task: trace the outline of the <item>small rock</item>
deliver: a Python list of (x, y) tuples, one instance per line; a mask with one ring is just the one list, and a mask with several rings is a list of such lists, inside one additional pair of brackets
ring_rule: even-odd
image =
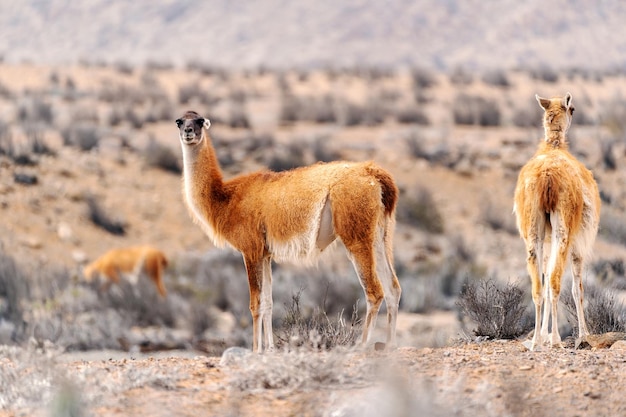
[(21, 242), (23, 245), (32, 249), (40, 249), (43, 245), (42, 241), (39, 239), (33, 236), (26, 236), (21, 239)]
[(626, 340), (626, 333), (618, 332), (609, 332), (604, 334), (594, 335), (589, 335), (583, 340), (577, 339), (576, 344), (576, 349), (585, 349), (590, 347), (596, 349), (604, 349), (609, 348), (615, 343), (620, 340)]
[(220, 366), (226, 366), (238, 363), (242, 361), (246, 357), (252, 354), (251, 350), (240, 347), (230, 347), (224, 351), (221, 357), (220, 362)]
[(610, 349), (615, 350), (626, 350), (626, 340), (618, 340), (612, 345)]
[(60, 222), (57, 229), (57, 233), (60, 239), (63, 241), (67, 242), (72, 240), (73, 238), (73, 232), (71, 228), (68, 224), (64, 222)]
[(76, 263), (81, 264), (85, 263), (88, 259), (87, 255), (84, 251), (80, 250), (73, 250), (71, 254), (72, 258)]

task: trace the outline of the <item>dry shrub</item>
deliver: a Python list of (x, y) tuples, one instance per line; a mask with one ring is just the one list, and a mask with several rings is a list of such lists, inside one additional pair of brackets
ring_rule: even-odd
[(83, 151), (88, 151), (98, 147), (101, 139), (101, 134), (97, 127), (92, 125), (81, 125), (66, 128), (61, 130), (61, 135), (63, 139), (63, 144), (66, 146), (74, 146)]
[(287, 91), (282, 96), (280, 115), (279, 117), (282, 124), (289, 124), (300, 121), (312, 122), (321, 124), (337, 122), (337, 118), (334, 100), (332, 96), (326, 95), (319, 97), (310, 96), (304, 97), (298, 97)]
[(456, 86), (462, 86), (471, 85), (474, 80), (474, 75), (461, 67), (457, 67), (450, 73), (449, 78), (451, 83)]
[(357, 305), (353, 309), (349, 324), (344, 319), (342, 310), (335, 319), (329, 318), (324, 308), (316, 307), (310, 317), (305, 317), (301, 309), (300, 301), (302, 290), (292, 296), (290, 304), (285, 306), (286, 312), (279, 329), (276, 335), (278, 339), (277, 346), (282, 347), (300, 347), (305, 346), (315, 349), (329, 350), (339, 346), (354, 346), (359, 336), (361, 328)]
[(464, 94), (460, 94), (456, 98), (453, 105), (453, 118), (456, 125), (462, 125), (499, 126), (501, 123), (501, 114), (498, 106), (495, 101), (486, 99), (482, 97)]
[(503, 285), (491, 278), (477, 281), (466, 281), (456, 304), (461, 314), (473, 320), (478, 325), (474, 331), (475, 335), (495, 339), (512, 339), (522, 336), (531, 329), (532, 323), (525, 322), (524, 315), (526, 310), (524, 292), (517, 285), (510, 283)]
[(541, 67), (537, 68), (530, 71), (531, 78), (535, 80), (539, 80), (544, 81), (548, 83), (555, 83), (558, 81), (559, 77), (558, 73), (553, 69), (546, 66)]
[(626, 224), (624, 221), (624, 213), (618, 209), (608, 205), (602, 208), (600, 219), (599, 235), (607, 239), (607, 240), (621, 244), (626, 244)]
[[(17, 328), (22, 325), (25, 303), (26, 300), (29, 296), (29, 287), (27, 283), (27, 278), (21, 267), (18, 266), (14, 258), (0, 250), (0, 320), (6, 320), (12, 323)], [(8, 341), (1, 341), (5, 343)]]
[(414, 88), (423, 89), (431, 88), (437, 84), (436, 78), (433, 73), (425, 69), (416, 68), (411, 71), (411, 74)]
[(270, 170), (277, 172), (284, 171), (307, 165), (307, 162), (305, 156), (305, 144), (301, 143), (294, 143), (296, 142), (288, 144), (287, 146), (276, 147), (270, 160), (266, 164)]
[(405, 192), (403, 197), (399, 201), (397, 212), (397, 216), (399, 221), (431, 233), (439, 234), (444, 232), (444, 221), (440, 211), (430, 191), (424, 187), (418, 187), (410, 192)]
[(149, 142), (144, 151), (144, 157), (148, 166), (157, 168), (179, 175), (182, 171), (179, 156), (169, 147), (158, 142), (154, 138), (150, 138)]
[[(588, 329), (591, 334), (603, 334), (609, 332), (626, 332), (626, 310), (622, 302), (619, 300), (618, 295), (614, 290), (608, 290), (595, 285), (585, 284), (585, 317)], [(575, 334), (578, 334), (578, 323), (575, 303), (571, 291), (565, 290), (562, 293), (560, 298), (565, 307), (567, 319)]]
[(54, 120), (54, 115), (52, 105), (40, 96), (34, 95), (36, 96), (28, 97), (19, 104), (18, 109), (18, 118), (21, 123), (40, 123), (46, 125), (52, 125)]
[(430, 125), (430, 120), (426, 113), (422, 110), (414, 107), (410, 107), (408, 108), (404, 108), (398, 111), (396, 116), (398, 123), (407, 124)]
[(330, 138), (325, 136), (323, 137), (318, 137), (315, 141), (313, 145), (313, 154), (315, 161), (328, 162), (339, 160), (341, 159), (341, 155), (336, 151), (331, 149), (327, 146)]
[(374, 376), (376, 365), (369, 361), (359, 361), (355, 363), (347, 363), (350, 358), (347, 354), (337, 351), (312, 352), (306, 349), (297, 349), (288, 351), (282, 351), (260, 355), (246, 354), (233, 361), (235, 366), (229, 374), (233, 376), (228, 380), (231, 388), (244, 392), (272, 389), (281, 390), (286, 393), (320, 389), (328, 390), (334, 387), (343, 389), (369, 384)]
[(105, 211), (96, 197), (90, 195), (85, 198), (88, 208), (88, 216), (93, 224), (114, 235), (124, 236), (126, 232), (126, 225), (122, 221), (111, 218)]
[(174, 327), (176, 322), (176, 313), (170, 300), (161, 298), (153, 285), (149, 285), (148, 278), (140, 275), (138, 285), (133, 285), (127, 280), (122, 280), (108, 291), (102, 293), (103, 306), (121, 313), (124, 317), (126, 321), (130, 321), (134, 325), (143, 327), (150, 326), (159, 326)]
[(493, 71), (489, 71), (482, 75), (482, 81), (488, 85), (506, 88), (512, 86), (505, 72), (500, 70), (495, 70)]
[(509, 209), (502, 210), (501, 208), (497, 207), (491, 202), (487, 200), (482, 206), (481, 217), (482, 222), (494, 230), (507, 232), (512, 235), (517, 235), (518, 231), (515, 222), (514, 217)]

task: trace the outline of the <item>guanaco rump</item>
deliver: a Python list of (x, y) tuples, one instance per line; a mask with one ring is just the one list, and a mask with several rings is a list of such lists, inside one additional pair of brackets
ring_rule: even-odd
[(121, 274), (127, 274), (132, 279), (136, 280), (139, 275), (143, 273), (152, 280), (156, 287), (158, 292), (162, 297), (166, 297), (166, 291), (162, 277), (163, 269), (167, 266), (168, 262), (164, 253), (157, 249), (149, 246), (139, 246), (135, 247), (130, 247), (113, 249), (107, 252), (86, 266), (82, 271), (87, 281), (92, 281), (98, 274), (106, 279), (103, 289), (108, 289), (113, 283), (119, 284)]
[[(592, 254), (593, 244), (597, 233), (601, 203), (598, 188), (592, 173), (568, 151), (567, 132), (570, 126), (574, 110), (571, 93), (567, 93), (564, 97), (546, 98), (535, 96), (544, 111), (543, 122), (545, 136), (534, 156), (521, 170), (515, 191), (514, 206), (519, 232), (526, 245), (528, 271), (532, 282), (532, 296), (535, 307), (535, 329), (530, 348), (534, 350), (548, 339), (548, 321), (552, 318), (550, 341), (551, 346), (561, 346), (561, 340), (558, 329), (557, 308), (561, 286), (561, 281), (567, 259), (570, 254), (573, 277), (572, 292), (577, 314), (579, 337), (584, 338), (589, 334), (583, 310), (584, 293), (582, 275), (584, 263)], [(549, 256), (546, 267), (543, 263), (543, 244), (547, 237), (550, 241)], [(544, 301), (545, 306), (542, 317), (541, 311)]]
[(217, 247), (223, 247), (225, 242), (242, 253), (248, 277), (250, 296), (250, 309), (253, 321), (253, 351), (260, 352), (264, 348), (273, 350), (271, 261), (282, 262), (291, 261), (312, 264), (322, 252), (338, 238), (342, 241), (355, 268), (366, 297), (366, 314), (362, 335), (362, 344), (369, 344), (383, 298), (387, 309), (387, 345), (392, 346), (396, 343), (396, 325), (401, 289), (393, 267), (392, 245), (398, 190), (390, 174), (372, 162), (355, 163), (349, 162), (320, 163), (283, 172), (261, 171), (242, 175), (229, 180), (224, 180), (209, 133), (210, 121), (193, 111), (188, 111), (177, 121), (183, 156), (183, 196), (191, 215)]

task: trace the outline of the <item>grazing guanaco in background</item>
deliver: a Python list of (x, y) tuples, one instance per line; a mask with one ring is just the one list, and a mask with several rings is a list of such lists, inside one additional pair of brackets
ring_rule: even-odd
[(183, 196), (192, 217), (203, 229), (217, 247), (227, 243), (242, 253), (247, 272), (250, 294), (250, 306), (253, 322), (253, 350), (273, 349), (271, 259), (280, 262), (293, 261), (311, 264), (317, 259), (318, 255), (337, 239), (342, 241), (353, 264), (365, 293), (367, 306), (362, 338), (363, 343), (369, 342), (383, 298), (386, 302), (388, 326), (387, 343), (395, 346), (395, 329), (401, 290), (394, 270), (392, 248), (398, 190), (390, 174), (372, 162), (357, 163), (345, 162), (322, 163), (278, 173), (265, 170), (244, 175), (224, 181), (209, 134), (210, 121), (191, 111), (176, 121), (179, 131), (183, 157)]
[(164, 253), (159, 250), (149, 246), (138, 246), (110, 250), (94, 261), (83, 268), (83, 274), (88, 281), (93, 280), (98, 273), (107, 280), (103, 287), (104, 289), (108, 289), (112, 283), (120, 283), (120, 274), (126, 274), (132, 275), (135, 279), (143, 272), (152, 280), (156, 287), (158, 292), (162, 297), (166, 297), (166, 291), (162, 277), (163, 269), (167, 266), (168, 262)]
[[(515, 212), (519, 231), (526, 245), (528, 271), (532, 281), (532, 296), (535, 307), (535, 330), (531, 345), (531, 350), (545, 342), (548, 336), (548, 322), (552, 316), (551, 346), (560, 346), (561, 339), (558, 331), (557, 308), (561, 286), (561, 281), (568, 255), (571, 255), (573, 277), (572, 292), (575, 303), (578, 321), (579, 337), (583, 338), (589, 334), (583, 310), (584, 293), (582, 275), (584, 263), (592, 254), (593, 244), (597, 233), (601, 203), (598, 188), (592, 173), (569, 152), (566, 134), (570, 126), (574, 110), (571, 93), (564, 96), (548, 99), (536, 96), (537, 101), (544, 110), (543, 122), (545, 136), (534, 156), (521, 170), (515, 191)], [(543, 245), (546, 238), (551, 242), (547, 267), (543, 270)], [(543, 317), (540, 310), (545, 301)]]

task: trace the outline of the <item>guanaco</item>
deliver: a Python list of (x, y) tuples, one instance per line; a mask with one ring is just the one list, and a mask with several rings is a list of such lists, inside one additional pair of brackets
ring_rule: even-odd
[[(598, 228), (601, 202), (597, 185), (591, 172), (568, 151), (567, 132), (570, 126), (574, 110), (571, 93), (567, 93), (564, 97), (546, 98), (535, 96), (539, 104), (544, 110), (543, 121), (545, 135), (535, 154), (521, 170), (515, 191), (514, 206), (518, 229), (526, 245), (527, 266), (532, 282), (532, 296), (535, 307), (535, 327), (531, 351), (548, 339), (548, 324), (551, 316), (552, 322), (550, 340), (551, 346), (561, 346), (561, 340), (558, 329), (557, 308), (561, 287), (561, 281), (567, 259), (571, 255), (573, 278), (572, 291), (577, 313), (579, 337), (583, 338), (589, 334), (583, 310), (584, 293), (582, 275), (584, 263), (590, 258)], [(543, 245), (547, 237), (550, 242), (549, 257), (544, 272), (543, 257)], [(544, 301), (545, 306), (542, 317), (541, 311)]]
[(163, 269), (167, 266), (168, 262), (166, 257), (163, 252), (150, 246), (136, 246), (123, 248), (113, 249), (107, 252), (83, 268), (83, 273), (88, 282), (95, 278), (98, 274), (102, 276), (107, 280), (102, 289), (107, 289), (114, 283), (119, 285), (121, 273), (130, 274), (136, 279), (141, 272), (145, 273), (154, 283), (160, 296), (165, 297), (166, 291), (162, 277)]
[(188, 111), (177, 121), (183, 157), (183, 196), (192, 218), (204, 231), (216, 246), (223, 247), (226, 243), (242, 253), (247, 272), (250, 295), (250, 307), (253, 323), (253, 351), (257, 352), (273, 348), (272, 316), (271, 261), (313, 263), (323, 251), (338, 239), (342, 241), (355, 268), (366, 297), (366, 313), (361, 343), (369, 343), (383, 297), (386, 303), (388, 324), (387, 345), (396, 345), (395, 329), (401, 290), (393, 265), (392, 245), (398, 190), (391, 175), (372, 162), (355, 163), (345, 162), (320, 163), (283, 172), (262, 171), (241, 175), (225, 181), (209, 133), (210, 121), (193, 111)]

